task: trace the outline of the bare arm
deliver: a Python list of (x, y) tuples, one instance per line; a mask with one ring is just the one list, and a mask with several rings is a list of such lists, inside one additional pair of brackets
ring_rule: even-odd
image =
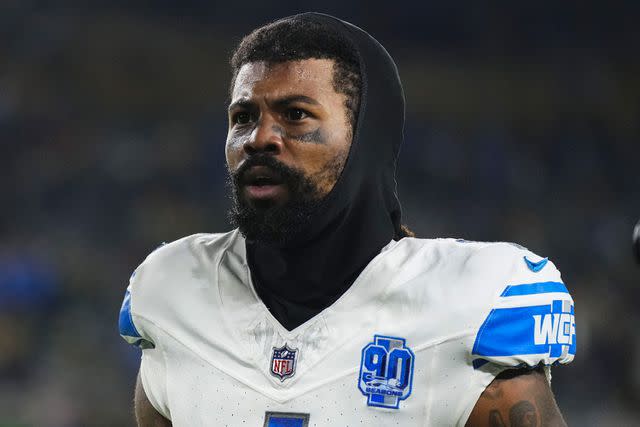
[(134, 399), (135, 414), (138, 427), (172, 427), (172, 423), (157, 412), (148, 399), (146, 395), (141, 382), (140, 375), (138, 375), (136, 383)]
[(512, 370), (506, 371), (497, 376), (481, 395), (472, 412), (466, 424), (467, 427), (535, 427), (539, 426), (550, 427), (567, 427), (555, 401), (554, 397), (542, 368), (531, 370)]

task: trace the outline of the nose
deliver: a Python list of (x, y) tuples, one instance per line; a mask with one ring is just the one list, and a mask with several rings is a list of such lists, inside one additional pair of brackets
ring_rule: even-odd
[(267, 153), (273, 155), (277, 155), (281, 153), (283, 145), (282, 134), (281, 128), (277, 124), (271, 116), (267, 114), (263, 114), (258, 121), (250, 136), (246, 141), (243, 147), (245, 152), (250, 155), (261, 153)]

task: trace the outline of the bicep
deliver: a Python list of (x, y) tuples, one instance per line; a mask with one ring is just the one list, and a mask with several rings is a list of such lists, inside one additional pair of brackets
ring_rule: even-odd
[(508, 370), (497, 376), (481, 395), (472, 412), (467, 422), (466, 427), (499, 427), (550, 426), (567, 427), (565, 423), (554, 398), (549, 384), (542, 368), (538, 368), (531, 370), (526, 369), (514, 370)]
[(135, 413), (136, 420), (138, 427), (171, 427), (172, 423), (161, 415), (153, 406), (147, 397), (143, 387), (140, 375), (138, 375), (136, 383), (134, 399)]

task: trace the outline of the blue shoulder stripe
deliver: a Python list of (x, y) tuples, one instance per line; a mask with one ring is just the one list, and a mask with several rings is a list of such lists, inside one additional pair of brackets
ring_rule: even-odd
[(561, 282), (557, 282), (549, 281), (550, 282), (528, 283), (530, 284), (508, 285), (500, 296), (502, 297), (517, 296), (550, 293), (569, 293), (565, 285)]
[(569, 300), (553, 300), (550, 304), (520, 307), (498, 308), (493, 309), (480, 328), (473, 346), (472, 354), (482, 356), (546, 355), (552, 358), (562, 357), (567, 354), (575, 355), (576, 349), (575, 326), (575, 316), (573, 303)]
[(131, 311), (131, 297), (130, 292), (128, 289), (125, 294), (124, 300), (120, 311), (119, 318), (119, 329), (120, 335), (124, 337), (137, 338), (142, 338), (141, 334), (138, 331), (133, 322)]

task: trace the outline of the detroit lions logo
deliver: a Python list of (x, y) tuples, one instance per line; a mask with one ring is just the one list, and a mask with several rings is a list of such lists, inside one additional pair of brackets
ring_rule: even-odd
[(405, 339), (401, 338), (375, 335), (373, 341), (363, 348), (361, 362), (358, 387), (367, 398), (367, 405), (369, 406), (398, 409), (400, 401), (408, 398), (412, 390), (413, 371), (415, 355), (405, 344)]

